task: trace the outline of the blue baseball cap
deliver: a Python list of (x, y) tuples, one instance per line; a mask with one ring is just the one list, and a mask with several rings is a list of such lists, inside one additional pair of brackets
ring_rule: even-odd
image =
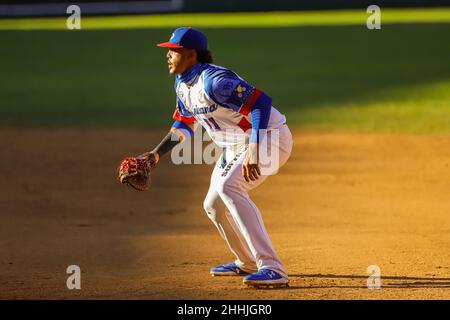
[(202, 32), (196, 29), (189, 27), (181, 27), (183, 28), (178, 28), (173, 32), (171, 37), (168, 42), (160, 43), (156, 45), (164, 48), (185, 48), (197, 50), (208, 50), (208, 41), (206, 35)]

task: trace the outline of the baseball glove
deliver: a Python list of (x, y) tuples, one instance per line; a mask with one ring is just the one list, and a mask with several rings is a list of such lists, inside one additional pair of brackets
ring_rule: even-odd
[(151, 172), (152, 168), (156, 165), (158, 158), (157, 153), (148, 152), (136, 157), (127, 157), (123, 159), (118, 169), (118, 179), (121, 183), (131, 187), (139, 191), (143, 191), (148, 190), (150, 185), (151, 179)]

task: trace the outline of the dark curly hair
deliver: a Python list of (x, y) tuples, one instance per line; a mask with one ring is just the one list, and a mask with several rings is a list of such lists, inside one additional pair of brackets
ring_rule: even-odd
[(197, 58), (198, 62), (203, 63), (213, 63), (213, 59), (212, 54), (210, 50), (196, 50), (197, 54)]

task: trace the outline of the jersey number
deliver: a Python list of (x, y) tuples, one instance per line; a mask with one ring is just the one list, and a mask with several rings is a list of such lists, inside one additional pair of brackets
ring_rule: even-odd
[(214, 119), (214, 118), (210, 117), (212, 118), (207, 118), (207, 119), (205, 118), (204, 120), (208, 126), (209, 126), (212, 131), (219, 131), (221, 129), (220, 127)]

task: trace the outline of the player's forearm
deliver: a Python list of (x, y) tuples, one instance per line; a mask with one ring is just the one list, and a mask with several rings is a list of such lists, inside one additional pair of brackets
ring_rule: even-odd
[(175, 133), (171, 131), (162, 139), (162, 141), (151, 151), (158, 154), (158, 158), (159, 158), (168, 152), (180, 142), (180, 137)]
[(253, 107), (251, 112), (252, 116), (252, 130), (250, 138), (250, 143), (259, 143), (263, 138), (260, 134), (260, 129), (267, 129), (271, 111), (272, 105), (272, 98), (264, 93), (258, 98)]
[(175, 121), (170, 131), (162, 140), (158, 145), (158, 146), (153, 149), (152, 152), (156, 152), (158, 154), (158, 158), (170, 151), (179, 143), (190, 136), (193, 132), (193, 128), (179, 121)]

